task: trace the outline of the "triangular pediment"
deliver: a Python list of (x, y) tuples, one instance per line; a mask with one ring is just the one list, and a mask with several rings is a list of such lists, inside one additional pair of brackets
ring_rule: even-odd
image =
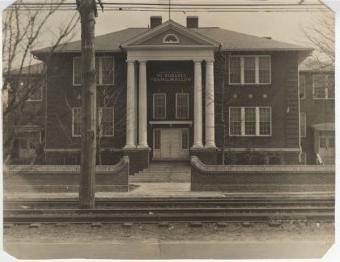
[(137, 48), (157, 46), (160, 47), (181, 46), (200, 47), (209, 47), (213, 48), (219, 46), (219, 43), (197, 32), (193, 29), (189, 29), (171, 20), (169, 20), (161, 25), (146, 32), (138, 36), (133, 38), (122, 44), (123, 48), (135, 47)]

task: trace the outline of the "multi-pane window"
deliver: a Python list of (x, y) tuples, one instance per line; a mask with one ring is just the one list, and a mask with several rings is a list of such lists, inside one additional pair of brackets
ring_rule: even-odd
[(102, 107), (98, 109), (99, 113), (99, 126), (100, 136), (113, 136), (114, 134), (114, 111), (113, 107)]
[(75, 107), (73, 108), (72, 109), (72, 136), (76, 137), (81, 135), (81, 108), (79, 107)]
[[(113, 136), (114, 134), (114, 111), (113, 107), (101, 107), (99, 108), (98, 109), (98, 117), (99, 135), (102, 136)], [(72, 109), (72, 137), (76, 137), (81, 135), (81, 108), (79, 107), (75, 107), (73, 108)]]
[(240, 57), (236, 56), (231, 56), (230, 59), (230, 83), (241, 83), (241, 61)]
[(159, 129), (155, 129), (154, 132), (154, 149), (160, 149), (161, 145), (161, 130)]
[(300, 137), (306, 137), (306, 113), (304, 112), (300, 112)]
[(153, 96), (153, 118), (156, 119), (165, 119), (166, 117), (166, 94), (162, 93), (154, 93)]
[(271, 84), (271, 57), (268, 55), (250, 55), (242, 56), (237, 55), (233, 56), (230, 56), (229, 63), (229, 84)]
[(241, 108), (231, 107), (229, 108), (230, 120), (229, 122), (230, 126), (230, 135), (241, 135), (242, 132), (241, 131), (242, 122), (241, 117)]
[(313, 98), (316, 99), (334, 99), (335, 95), (335, 88), (334, 75), (332, 74), (324, 74), (318, 73), (320, 74), (314, 74), (313, 77)]
[(244, 112), (245, 116), (244, 121), (244, 131), (245, 135), (256, 135), (256, 108), (250, 107), (248, 108), (244, 108)]
[(262, 135), (267, 135), (271, 134), (271, 109), (268, 107), (260, 107), (259, 110), (259, 134)]
[(73, 85), (81, 85), (82, 81), (82, 74), (81, 61), (81, 57), (74, 57), (73, 60)]
[(271, 117), (271, 107), (229, 107), (229, 132), (230, 136), (271, 136), (271, 123), (272, 125)]
[[(95, 61), (96, 73), (96, 83), (99, 85), (113, 85), (114, 83), (114, 58), (111, 56), (98, 56)], [(74, 57), (73, 60), (73, 84), (76, 85), (81, 85), (82, 81), (81, 61), (81, 57)]]
[(300, 99), (305, 99), (306, 82), (306, 75), (304, 74), (300, 74), (299, 77), (299, 95)]
[(186, 127), (185, 129), (182, 129), (182, 149), (189, 149), (189, 131)]
[(245, 57), (244, 58), (244, 83), (248, 84), (251, 83), (256, 83), (255, 68), (255, 57), (253, 56), (247, 56)]
[(179, 119), (188, 119), (189, 117), (189, 94), (187, 93), (176, 93), (176, 118)]

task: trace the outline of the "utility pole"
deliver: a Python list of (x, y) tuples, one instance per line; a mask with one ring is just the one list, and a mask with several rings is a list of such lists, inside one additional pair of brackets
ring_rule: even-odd
[(95, 208), (95, 191), (96, 159), (96, 114), (97, 110), (96, 103), (96, 80), (95, 57), (95, 48), (94, 44), (95, 30), (95, 18), (97, 15), (96, 0), (77, 0), (77, 5), (81, 20), (81, 48), (82, 56), (81, 60), (82, 68), (82, 95), (81, 99), (82, 103), (81, 108), (81, 155), (80, 176), (79, 199), (81, 208)]

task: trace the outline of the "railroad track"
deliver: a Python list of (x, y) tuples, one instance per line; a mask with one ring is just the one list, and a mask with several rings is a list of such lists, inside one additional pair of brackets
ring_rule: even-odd
[(79, 209), (77, 201), (73, 199), (53, 200), (13, 200), (4, 202), (4, 223), (59, 223), (63, 222), (74, 223), (91, 223), (95, 222), (110, 223), (139, 222), (137, 223), (170, 222), (189, 222), (193, 221), (204, 222), (240, 222), (244, 221), (255, 222), (267, 222), (271, 220), (301, 220), (334, 221), (334, 196), (307, 196), (247, 197), (205, 198), (153, 198), (133, 199), (129, 198), (125, 199), (97, 199), (95, 209)]

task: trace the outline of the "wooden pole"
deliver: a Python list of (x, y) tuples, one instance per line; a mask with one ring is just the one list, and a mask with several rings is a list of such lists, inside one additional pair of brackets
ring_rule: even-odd
[(96, 157), (96, 85), (95, 54), (94, 38), (95, 34), (95, 24), (96, 8), (95, 0), (80, 0), (78, 8), (81, 19), (81, 39), (82, 61), (82, 74), (83, 78), (82, 91), (81, 120), (82, 118), (81, 133), (81, 155), (80, 178), (79, 199), (81, 208), (95, 208), (95, 179)]

